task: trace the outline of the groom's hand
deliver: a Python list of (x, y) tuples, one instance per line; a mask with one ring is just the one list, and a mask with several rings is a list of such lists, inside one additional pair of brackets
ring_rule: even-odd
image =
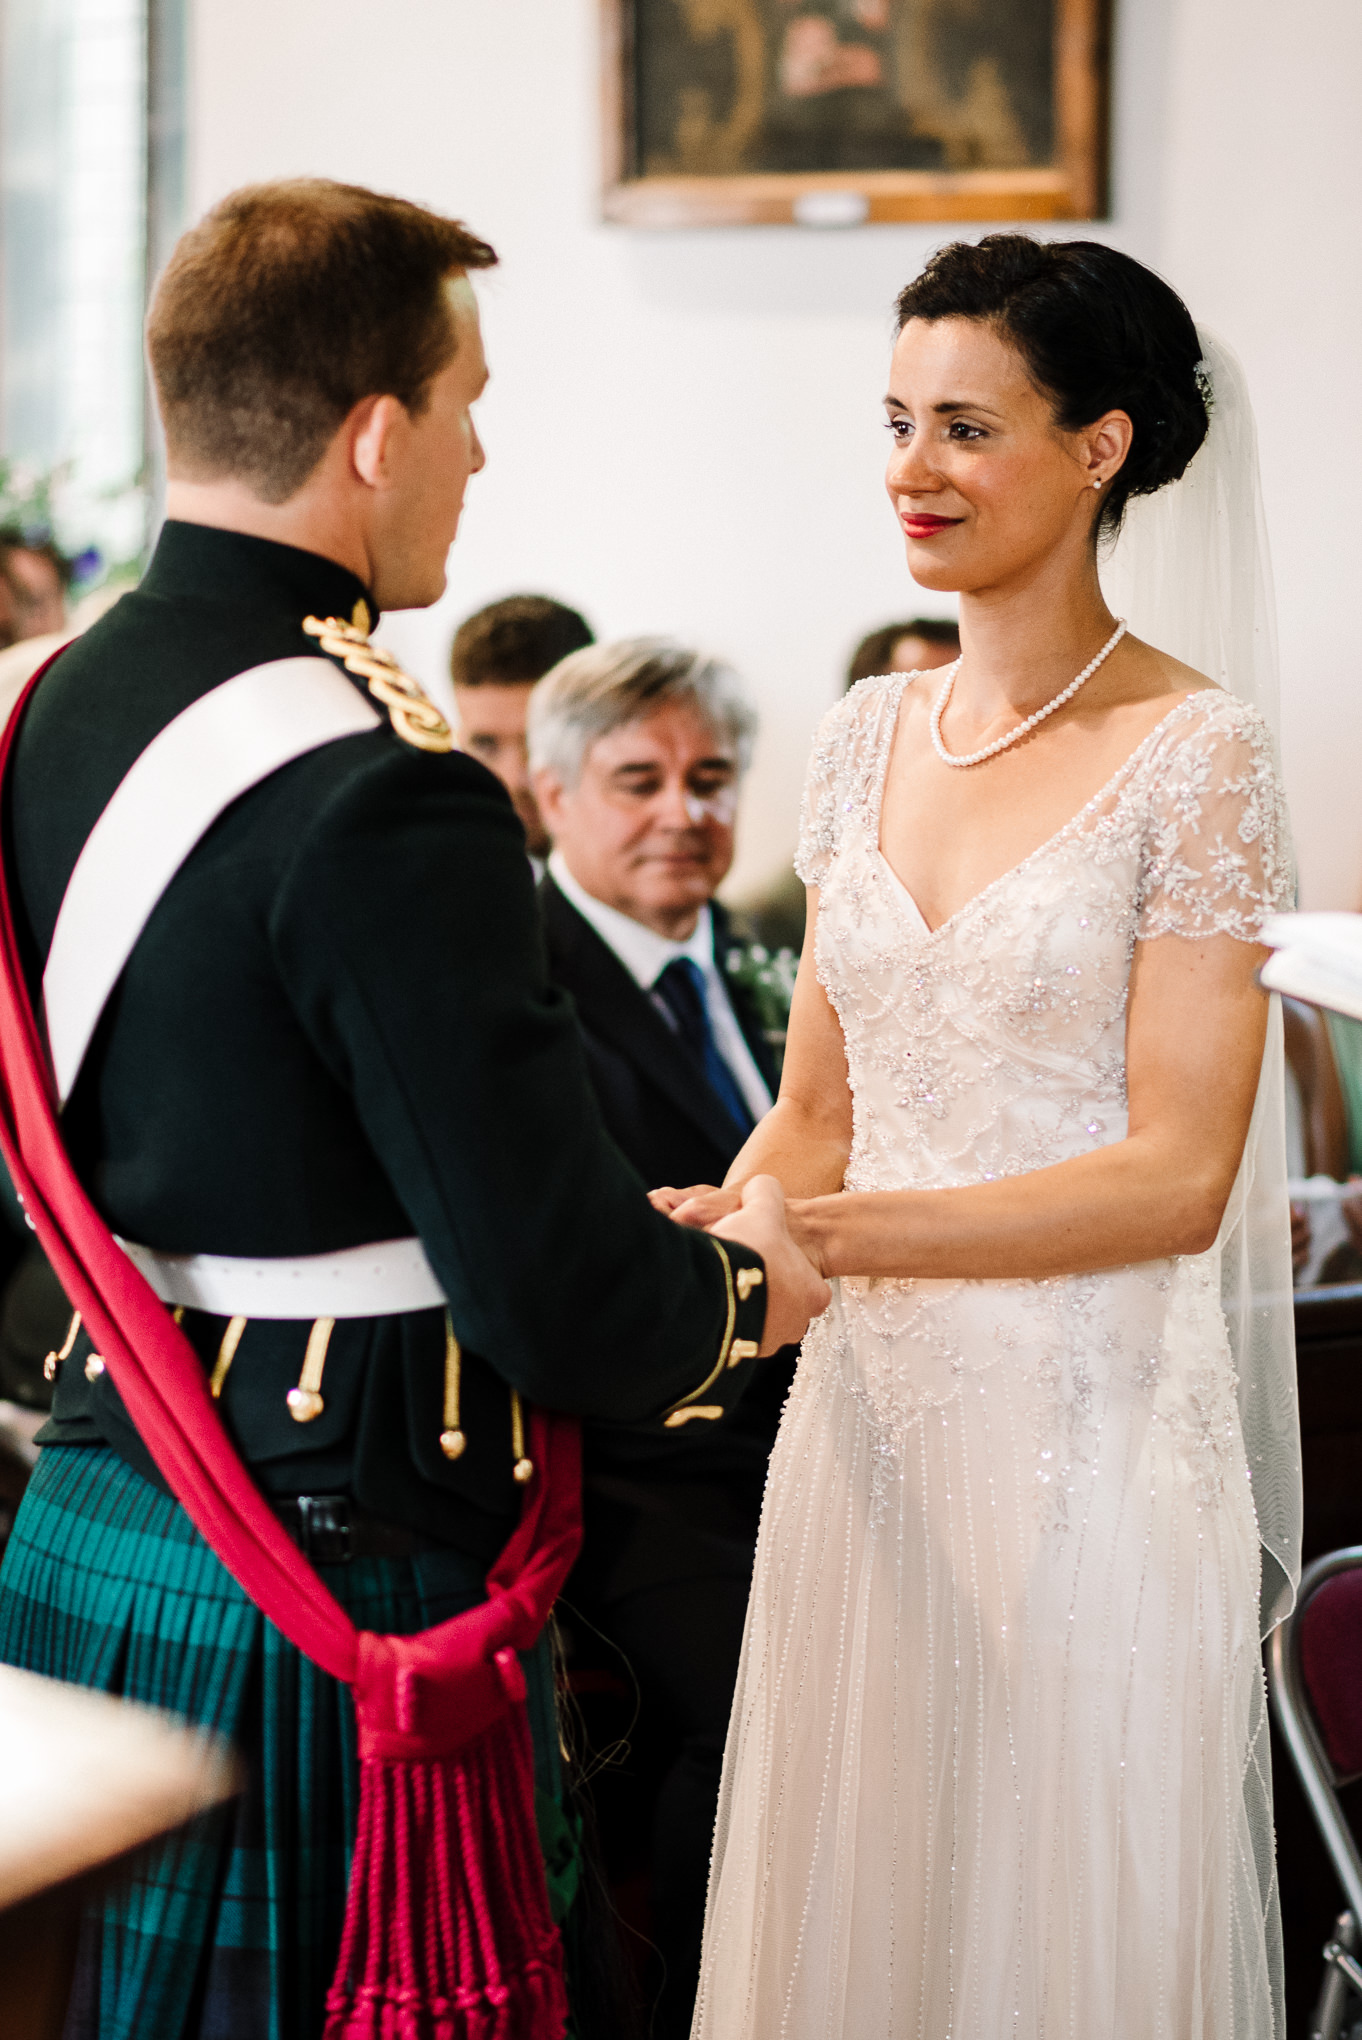
[(832, 1294), (827, 1283), (795, 1244), (786, 1225), (784, 1193), (776, 1177), (759, 1175), (750, 1179), (740, 1192), (726, 1191), (710, 1193), (729, 1200), (729, 1210), (706, 1228), (719, 1237), (748, 1247), (761, 1254), (766, 1270), (767, 1306), (760, 1353), (763, 1357), (802, 1340), (810, 1319), (827, 1308)]

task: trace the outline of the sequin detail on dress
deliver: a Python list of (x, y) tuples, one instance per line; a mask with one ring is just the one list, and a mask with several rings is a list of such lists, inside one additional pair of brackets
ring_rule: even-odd
[[(1254, 1861), (1248, 1803), (1270, 1789), (1257, 1631), (1258, 1532), (1213, 1249), (1208, 1254), (1041, 1282), (844, 1280), (807, 1340), (771, 1468), (719, 1817), (696, 2040), (1272, 2040), (1276, 1994), (1272, 1866)], [(1290, 845), (1269, 734), (1254, 710), (1211, 688), (1177, 704), (1080, 815), (932, 932), (878, 849), (879, 803), (904, 677), (864, 681), (823, 722), (810, 769), (798, 868), (820, 890), (817, 969), (843, 1025), (855, 1109), (848, 1188), (949, 1187), (1037, 1169), (1124, 1137), (1126, 992), (1136, 942), (1165, 935), (1255, 938), (1263, 915), (1291, 897)]]

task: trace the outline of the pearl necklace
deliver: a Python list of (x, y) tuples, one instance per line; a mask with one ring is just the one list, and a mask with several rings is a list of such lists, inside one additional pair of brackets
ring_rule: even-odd
[(1120, 620), (1114, 633), (1095, 657), (1062, 692), (1004, 736), (983, 748), (967, 755), (954, 755), (948, 751), (942, 738), (940, 724), (962, 661), (959, 657), (948, 669), (945, 681), (931, 712), (930, 725), (933, 746), (939, 758), (948, 766), (960, 768), (970, 767), (984, 761), (1016, 743), (1073, 697), (1113, 651), (1128, 628), (1125, 620)]

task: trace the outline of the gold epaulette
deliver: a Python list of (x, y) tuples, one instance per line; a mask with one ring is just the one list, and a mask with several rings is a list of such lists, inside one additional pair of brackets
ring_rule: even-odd
[(302, 630), (317, 639), (323, 652), (341, 659), (348, 671), (365, 680), (369, 692), (387, 709), (394, 732), (403, 742), (428, 752), (447, 753), (455, 749), (452, 729), (416, 679), (404, 672), (391, 653), (370, 643), (368, 607), (363, 601), (357, 603), (351, 623), (332, 617), (323, 620), (311, 615), (303, 620)]

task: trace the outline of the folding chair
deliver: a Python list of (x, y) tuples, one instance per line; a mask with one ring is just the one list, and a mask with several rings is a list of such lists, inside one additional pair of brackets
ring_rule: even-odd
[(1324, 1978), (1309, 2031), (1311, 2040), (1362, 2040), (1362, 1857), (1337, 1799), (1337, 1790), (1362, 1776), (1362, 1545), (1335, 1551), (1313, 1562), (1303, 1573), (1295, 1613), (1273, 1631), (1268, 1652), (1268, 1684), (1274, 1712), (1347, 1904), (1324, 1950)]

